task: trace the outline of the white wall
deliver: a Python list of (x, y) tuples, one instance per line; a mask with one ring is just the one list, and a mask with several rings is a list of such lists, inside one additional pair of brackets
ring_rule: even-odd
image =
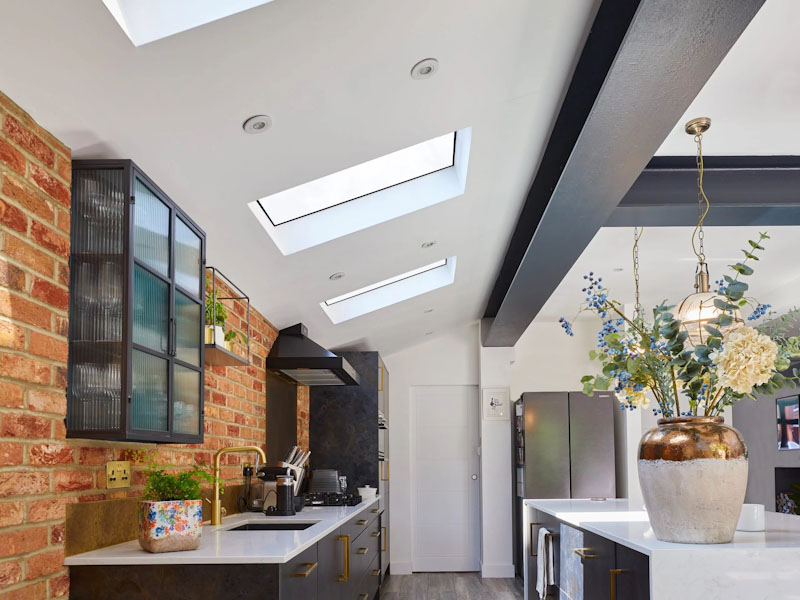
[(389, 423), (391, 472), (390, 491), (390, 556), (392, 573), (399, 574), (410, 573), (412, 560), (411, 519), (411, 508), (410, 429), (411, 425), (410, 404), (410, 387), (424, 385), (480, 385), (478, 327), (476, 323), (390, 355), (383, 356), (389, 375)]

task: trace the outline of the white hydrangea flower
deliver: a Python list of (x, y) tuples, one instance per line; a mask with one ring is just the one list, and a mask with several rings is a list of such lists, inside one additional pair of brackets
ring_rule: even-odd
[(720, 385), (728, 388), (739, 394), (750, 394), (754, 386), (761, 385), (769, 380), (774, 370), (778, 349), (777, 344), (768, 336), (760, 333), (752, 327), (740, 327), (726, 333), (723, 339), (721, 350), (709, 355), (716, 367)]

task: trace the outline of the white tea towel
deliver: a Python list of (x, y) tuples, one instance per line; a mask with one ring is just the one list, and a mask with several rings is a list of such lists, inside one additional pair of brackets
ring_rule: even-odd
[(545, 599), (547, 595), (548, 586), (555, 584), (554, 563), (553, 546), (552, 537), (547, 529), (543, 528), (539, 529), (537, 548), (537, 573), (536, 590), (541, 600)]

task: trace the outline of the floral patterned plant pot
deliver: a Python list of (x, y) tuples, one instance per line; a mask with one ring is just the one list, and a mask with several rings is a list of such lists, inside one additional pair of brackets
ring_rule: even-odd
[(139, 503), (138, 522), (138, 537), (140, 545), (144, 550), (155, 553), (197, 549), (200, 543), (202, 527), (202, 500), (186, 500), (184, 501), (143, 501)]

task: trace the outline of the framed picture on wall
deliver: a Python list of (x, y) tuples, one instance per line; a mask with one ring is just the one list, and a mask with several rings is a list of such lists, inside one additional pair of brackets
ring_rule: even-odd
[(509, 403), (510, 394), (508, 388), (487, 388), (482, 390), (482, 415), (485, 420), (508, 420), (510, 417), (510, 401)]
[(796, 395), (788, 397), (776, 399), (777, 413), (777, 447), (779, 451), (788, 450), (796, 450), (800, 449), (800, 396)]

